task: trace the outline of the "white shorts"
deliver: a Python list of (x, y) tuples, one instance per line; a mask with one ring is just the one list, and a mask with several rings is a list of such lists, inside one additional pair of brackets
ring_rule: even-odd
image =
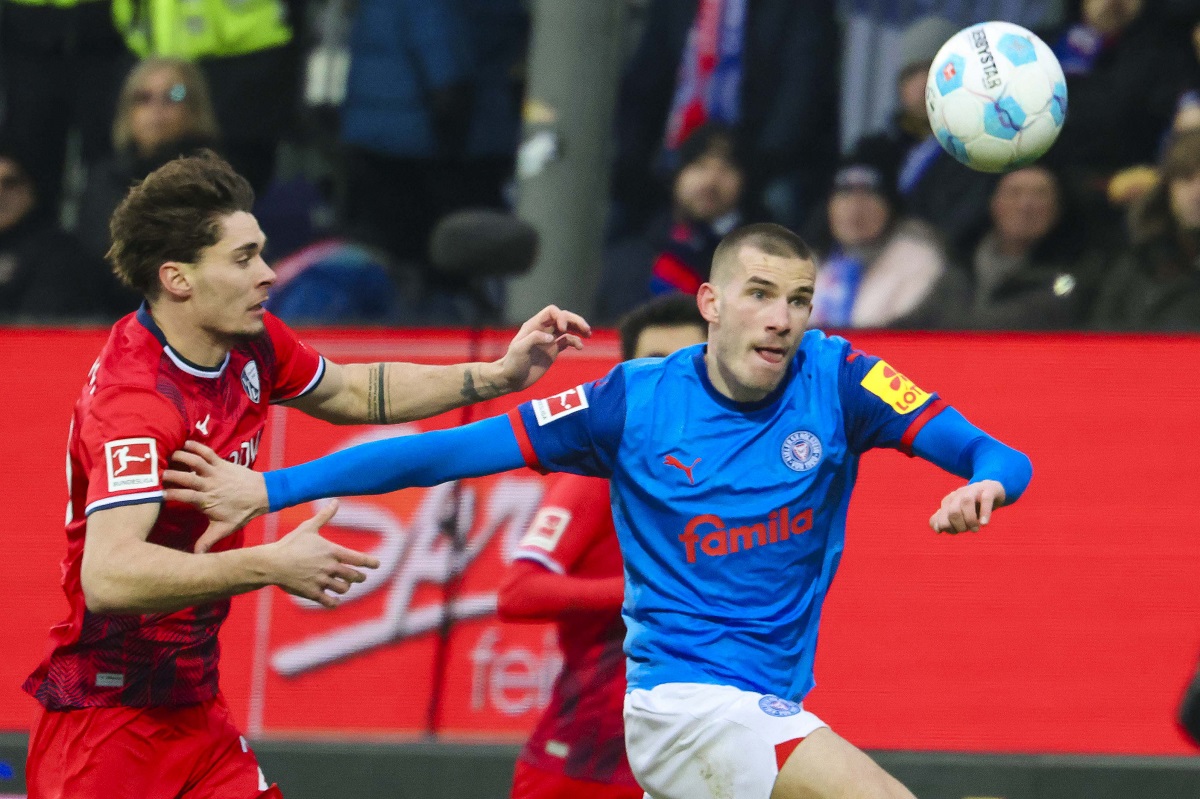
[(795, 702), (728, 686), (691, 683), (667, 683), (649, 690), (635, 689), (625, 695), (624, 707), (625, 736), (628, 758), (634, 774), (649, 799), (769, 799), (780, 768), (800, 740), (826, 724)]

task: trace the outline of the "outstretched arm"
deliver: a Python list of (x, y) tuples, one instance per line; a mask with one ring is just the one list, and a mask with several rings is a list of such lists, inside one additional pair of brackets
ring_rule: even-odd
[(539, 564), (528, 560), (516, 560), (509, 568), (499, 589), (497, 613), (503, 621), (536, 622), (551, 622), (560, 620), (566, 614), (593, 612), (615, 612), (621, 609), (624, 592), (624, 577), (586, 577), (569, 574), (558, 574)]
[(1000, 442), (969, 422), (955, 409), (947, 407), (931, 419), (917, 434), (912, 444), (913, 453), (956, 475), (968, 479), (969, 484), (948, 494), (930, 520), (930, 526), (937, 532), (960, 533), (968, 530), (977, 531), (989, 522), (993, 509), (1016, 501), (1024, 491), (1032, 478), (1032, 465), (1028, 456)]
[(318, 530), (336, 513), (337, 503), (332, 503), (284, 537), (267, 545), (194, 555), (146, 541), (160, 509), (159, 503), (144, 503), (96, 511), (88, 519), (79, 581), (89, 610), (96, 613), (127, 614), (170, 612), (234, 596), (274, 584), (293, 594), (317, 601), (327, 607), (336, 607), (339, 600), (333, 594), (344, 594), (352, 584), (366, 579), (357, 567), (378, 568), (378, 558), (342, 547), (320, 536)]
[(582, 337), (590, 336), (592, 330), (582, 317), (549, 305), (522, 325), (502, 359), (491, 363), (473, 363), (439, 366), (408, 363), (338, 364), (327, 361), (327, 372), (315, 389), (300, 398), (284, 403), (318, 419), (341, 424), (390, 424), (428, 418), (452, 409), (527, 388), (545, 374), (560, 352), (569, 347), (582, 349)]
[(170, 470), (164, 473), (166, 499), (191, 504), (204, 511), (213, 523), (197, 546), (197, 552), (259, 515), (320, 498), (388, 493), (405, 487), (430, 486), (457, 479), (487, 475), (518, 468), (526, 464), (510, 421), (504, 415), (456, 428), (375, 441), (342, 450), (310, 462), (262, 474), (219, 458), (210, 448), (189, 441), (184, 452), (176, 453), (175, 459), (193, 471)]

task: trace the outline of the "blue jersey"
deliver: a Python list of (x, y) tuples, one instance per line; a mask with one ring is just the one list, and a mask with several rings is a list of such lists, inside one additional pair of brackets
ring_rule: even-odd
[(710, 383), (704, 361), (705, 345), (691, 346), (665, 358), (622, 362), (602, 379), (548, 398), (523, 404), (510, 415), (527, 463), (537, 468), (610, 478), (613, 516), (624, 560), (627, 676), (629, 690), (678, 681), (723, 684), (800, 701), (813, 686), (813, 662), (822, 605), (843, 551), (846, 514), (861, 454), (872, 447), (909, 448), (918, 430), (944, 406), (879, 359), (852, 350), (847, 341), (812, 330), (805, 335), (785, 378), (773, 393), (757, 403), (737, 403), (720, 394)]

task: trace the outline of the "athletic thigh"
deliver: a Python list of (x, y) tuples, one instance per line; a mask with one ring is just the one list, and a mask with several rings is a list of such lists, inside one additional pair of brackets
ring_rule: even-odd
[(783, 765), (776, 779), (770, 799), (915, 799), (914, 795), (863, 752), (825, 726), (814, 731), (798, 745)]

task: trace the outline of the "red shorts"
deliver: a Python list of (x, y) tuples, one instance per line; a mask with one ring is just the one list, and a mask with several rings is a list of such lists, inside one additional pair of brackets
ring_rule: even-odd
[(644, 792), (639, 788), (578, 780), (564, 775), (539, 769), (522, 761), (517, 761), (514, 776), (511, 799), (643, 799)]
[(29, 799), (177, 799), (250, 799), (280, 795), (277, 788), (268, 788), (252, 751), (231, 721), (225, 701), (220, 695), (204, 703), (181, 707), (109, 707), (56, 711), (40, 709), (31, 736), (26, 772)]

